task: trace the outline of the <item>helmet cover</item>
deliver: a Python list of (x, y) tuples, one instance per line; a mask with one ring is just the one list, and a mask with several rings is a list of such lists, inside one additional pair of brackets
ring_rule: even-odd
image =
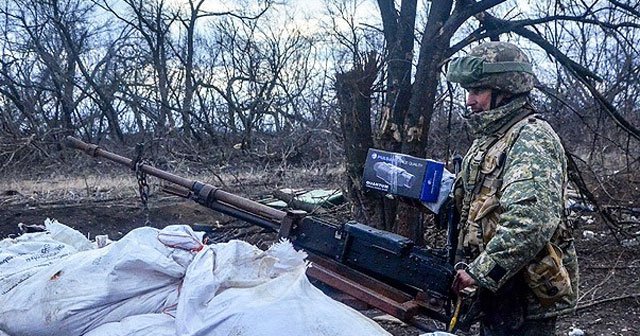
[(460, 83), (465, 89), (478, 88), (490, 88), (514, 94), (526, 93), (532, 90), (537, 80), (533, 72), (531, 63), (522, 50), (513, 44), (505, 42), (487, 42), (473, 48), (468, 56), (455, 58), (450, 62), (447, 74), (447, 80), (456, 83)]

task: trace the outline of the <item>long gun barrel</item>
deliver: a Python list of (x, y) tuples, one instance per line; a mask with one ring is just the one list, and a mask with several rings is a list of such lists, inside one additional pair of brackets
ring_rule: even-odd
[(66, 145), (84, 151), (93, 157), (102, 157), (186, 188), (186, 193), (180, 194), (214, 210), (276, 232), (278, 236), (288, 238), (295, 246), (308, 252), (313, 265), (307, 272), (310, 276), (403, 320), (427, 330), (432, 328), (420, 324), (415, 316), (421, 314), (446, 322), (449, 318), (442, 311), (448, 296), (454, 273), (453, 269), (446, 259), (414, 244), (410, 239), (354, 222), (348, 222), (338, 226), (308, 215), (302, 211), (281, 211), (219, 189), (212, 185), (178, 176), (146, 164), (140, 164), (128, 158), (107, 151), (96, 145), (86, 143), (69, 135)]
[[(148, 174), (183, 187), (194, 193), (193, 198), (200, 203), (205, 203), (204, 205), (222, 213), (250, 222), (253, 224), (275, 231), (279, 230), (279, 223), (286, 217), (286, 212), (281, 211), (219, 189), (211, 185), (201, 182), (181, 177), (159, 169), (147, 164), (141, 164), (139, 169)], [(94, 157), (102, 157), (129, 167), (135, 169), (136, 161), (105, 150), (96, 145), (86, 143), (74, 137), (67, 136), (67, 144), (71, 147), (79, 149)]]

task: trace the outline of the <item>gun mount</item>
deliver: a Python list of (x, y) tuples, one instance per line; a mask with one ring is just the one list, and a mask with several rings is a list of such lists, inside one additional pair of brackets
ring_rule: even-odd
[(107, 151), (94, 144), (89, 144), (70, 136), (66, 138), (68, 146), (85, 151), (89, 155), (110, 160), (172, 183), (181, 188), (172, 190), (172, 194), (187, 198), (216, 211), (270, 230), (278, 233), (278, 237), (286, 237), (297, 247), (306, 251), (312, 264), (308, 271), (308, 275), (404, 321), (426, 330), (433, 330), (415, 317), (424, 315), (446, 323), (449, 319), (445, 308), (454, 274), (453, 268), (444, 257), (434, 254), (431, 250), (416, 246), (407, 238), (351, 221), (337, 226), (297, 210), (281, 211), (222, 190), (210, 184), (181, 177), (159, 169)]

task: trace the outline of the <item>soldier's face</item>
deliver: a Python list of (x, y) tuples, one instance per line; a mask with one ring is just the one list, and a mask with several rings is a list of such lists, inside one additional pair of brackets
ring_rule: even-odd
[[(491, 99), (492, 89), (488, 88), (472, 88), (468, 90), (466, 104), (471, 110), (473, 113), (477, 113), (490, 110), (491, 108)], [(497, 95), (495, 104), (498, 105), (502, 99), (502, 95)]]

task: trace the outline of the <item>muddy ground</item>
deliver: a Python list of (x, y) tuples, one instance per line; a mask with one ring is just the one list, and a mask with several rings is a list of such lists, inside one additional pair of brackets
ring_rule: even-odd
[[(135, 227), (148, 225), (160, 228), (170, 224), (204, 224), (219, 227), (219, 240), (246, 239), (266, 247), (274, 235), (264, 234), (261, 230), (223, 216), (189, 201), (155, 192), (150, 199), (148, 212), (144, 210), (135, 196), (135, 188), (130, 185), (131, 181), (120, 181), (116, 184), (128, 184), (126, 192), (113, 192), (114, 185), (99, 186), (102, 182), (91, 181), (84, 177), (84, 187), (71, 188), (73, 183), (59, 177), (53, 177), (26, 184), (30, 187), (20, 189), (20, 181), (13, 180), (0, 183), (0, 238), (18, 233), (17, 223), (42, 224), (46, 218), (54, 218), (92, 237), (101, 234), (108, 234), (111, 239), (118, 239)], [(567, 335), (572, 328), (578, 328), (584, 331), (584, 335), (640, 335), (640, 248), (636, 246), (623, 246), (617, 243), (608, 229), (597, 221), (584, 217), (575, 234), (580, 261), (580, 298), (579, 309), (575, 314), (561, 318), (558, 324), (558, 335)], [(411, 336), (422, 334), (418, 329), (393, 322), (379, 322), (395, 335)], [(239, 193), (253, 198), (257, 197), (256, 188), (240, 189)], [(376, 310), (362, 310), (369, 316), (381, 315)], [(316, 186), (324, 181), (311, 177)], [(56, 188), (63, 191), (57, 192), (51, 190)], [(45, 198), (43, 190), (49, 191)]]

